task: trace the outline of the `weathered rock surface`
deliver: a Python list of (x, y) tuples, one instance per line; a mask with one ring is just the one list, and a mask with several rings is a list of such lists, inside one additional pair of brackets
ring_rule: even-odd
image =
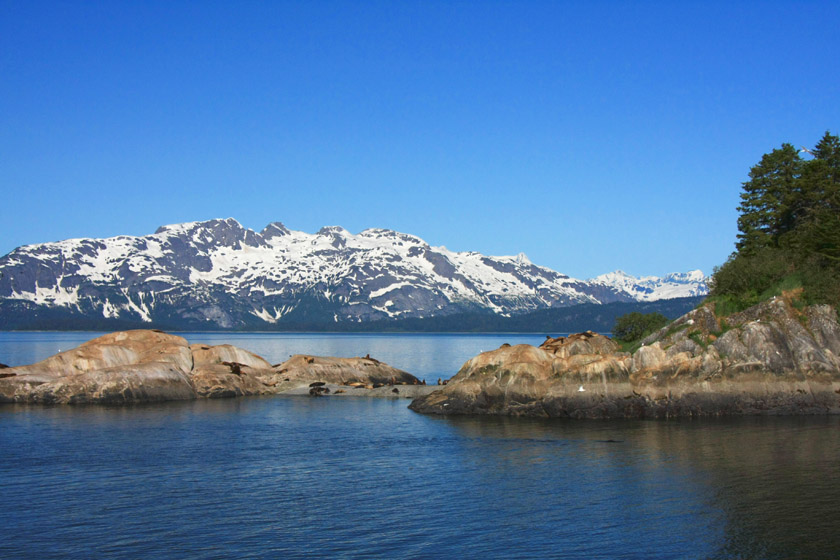
[(618, 345), (606, 337), (589, 332), (545, 341), (539, 348), (527, 345), (507, 346), (481, 354), (468, 361), (445, 387), (413, 402), (410, 407), (417, 412), (443, 414), (493, 414), (585, 418), (662, 417), (738, 414), (815, 414), (840, 413), (840, 327), (835, 310), (828, 306), (813, 306), (800, 311), (783, 298), (775, 298), (721, 321), (710, 305), (696, 309), (644, 340), (642, 346), (632, 354), (620, 351)]
[(190, 399), (196, 396), (189, 377), (194, 363), (188, 345), (183, 338), (154, 331), (113, 332), (68, 351), (62, 352), (33, 365), (9, 368), (3, 371), (15, 375), (0, 379), (0, 402), (63, 403), (118, 403)]
[(283, 383), (298, 386), (305, 382), (319, 381), (339, 385), (362, 384), (371, 388), (375, 386), (392, 385), (419, 385), (420, 381), (414, 376), (404, 371), (397, 369), (370, 357), (354, 358), (321, 357), (304, 355), (294, 355), (287, 361), (276, 366), (276, 370)]
[(276, 373), (268, 362), (255, 354), (231, 345), (210, 346), (196, 344), (189, 346), (193, 359), (193, 366), (190, 379), (198, 397), (221, 398), (277, 393), (277, 378)]
[(367, 387), (383, 382), (416, 384), (420, 382), (413, 376), (370, 358), (326, 358), (297, 356), (275, 367), (257, 355), (230, 345), (209, 346), (198, 344), (190, 345), (181, 337), (150, 330), (136, 330), (108, 334), (35, 364), (3, 369), (0, 375), (0, 403), (85, 403), (118, 404), (202, 398), (222, 398), (263, 394), (276, 394), (317, 381), (334, 382), (357, 381)]

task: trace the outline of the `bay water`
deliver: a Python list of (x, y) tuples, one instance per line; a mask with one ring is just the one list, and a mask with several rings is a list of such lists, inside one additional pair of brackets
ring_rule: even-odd
[[(581, 421), (512, 418), (423, 416), (407, 410), (408, 399), (339, 399), (277, 396), (117, 407), (0, 405), (0, 558), (779, 558), (838, 558), (840, 549), (840, 417), (771, 417), (654, 421)], [(231, 343), (253, 351), (276, 363), (295, 353), (375, 357), (431, 381), (451, 377), (468, 357), (506, 342), (539, 343), (542, 337), (531, 335), (358, 335), (230, 333), (185, 333), (190, 342)], [(92, 333), (0, 333), (0, 362), (15, 365), (33, 362), (96, 336)]]

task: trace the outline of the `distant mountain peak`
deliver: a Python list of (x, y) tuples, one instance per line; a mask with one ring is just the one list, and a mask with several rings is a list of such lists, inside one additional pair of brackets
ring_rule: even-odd
[(336, 235), (334, 234), (343, 235), (347, 235), (351, 233), (341, 226), (325, 226), (318, 230), (317, 234), (322, 235)]
[(260, 233), (261, 236), (266, 239), (271, 239), (277, 237), (281, 237), (289, 234), (290, 232), (283, 223), (278, 221), (279, 222), (273, 222), (267, 225)]
[(517, 254), (516, 259), (517, 263), (524, 266), (531, 265), (532, 263), (525, 253), (521, 252)]
[(681, 297), (702, 296), (708, 293), (705, 276), (699, 269), (686, 272), (669, 273), (662, 277), (652, 276), (636, 277), (621, 270), (617, 270), (588, 280), (589, 282), (611, 287), (631, 294), (637, 301), (651, 301)]

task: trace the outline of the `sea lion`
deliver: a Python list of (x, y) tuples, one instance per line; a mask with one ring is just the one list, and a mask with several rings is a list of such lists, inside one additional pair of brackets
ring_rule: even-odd
[(240, 377), (242, 374), (241, 368), (243, 364), (238, 363), (234, 362), (222, 362), (222, 365), (225, 365), (229, 367), (232, 373)]

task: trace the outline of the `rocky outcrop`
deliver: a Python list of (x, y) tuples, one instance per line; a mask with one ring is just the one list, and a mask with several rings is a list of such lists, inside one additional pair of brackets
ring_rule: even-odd
[(190, 375), (190, 379), (198, 397), (223, 398), (262, 394), (272, 394), (277, 392), (277, 374), (268, 362), (259, 356), (237, 347), (230, 345), (211, 346), (196, 344), (189, 346), (193, 359), (193, 368)]
[(340, 385), (362, 384), (371, 386), (398, 385), (415, 385), (420, 384), (419, 379), (409, 373), (396, 369), (371, 357), (357, 358), (322, 357), (303, 355), (294, 355), (287, 361), (277, 366), (277, 373), (283, 376), (284, 383), (300, 384), (301, 382), (320, 381)]
[(276, 394), (303, 386), (313, 381), (346, 382), (357, 381), (365, 386), (372, 386), (382, 382), (415, 384), (420, 382), (414, 376), (369, 358), (328, 358), (296, 356), (284, 363), (273, 366), (257, 355), (230, 345), (211, 346), (198, 344), (189, 345), (184, 338), (152, 330), (138, 330), (111, 333), (32, 365), (3, 369), (0, 378), (0, 403), (80, 403), (119, 404), (202, 398), (222, 398), (263, 394)]
[(815, 306), (799, 310), (784, 298), (776, 298), (725, 319), (716, 317), (712, 304), (690, 312), (648, 338), (632, 353), (622, 352), (614, 341), (591, 332), (548, 340), (538, 348), (526, 345), (508, 346), (480, 354), (467, 362), (445, 387), (413, 402), (411, 408), (417, 412), (443, 414), (494, 414), (582, 418), (661, 417), (737, 414), (815, 414), (840, 413), (840, 325), (833, 307)]
[(155, 331), (134, 331), (112, 333), (93, 340), (74, 349), (57, 354), (41, 362), (27, 366), (10, 368), (3, 371), (15, 375), (0, 380), (0, 402), (63, 403), (117, 403), (190, 399), (196, 396), (189, 379), (193, 361), (187, 342), (182, 338)]

